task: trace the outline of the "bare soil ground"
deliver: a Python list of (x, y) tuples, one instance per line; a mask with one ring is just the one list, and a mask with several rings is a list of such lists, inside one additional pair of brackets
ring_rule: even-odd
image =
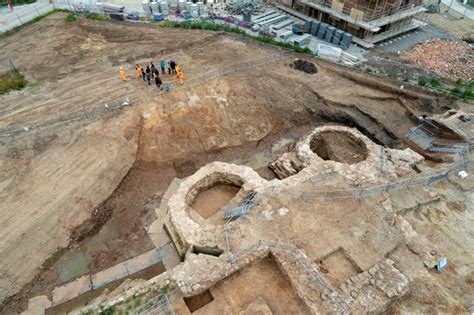
[(333, 286), (338, 287), (347, 279), (355, 275), (356, 275), (362, 271), (348, 256), (344, 249), (339, 248), (319, 261), (319, 265), (322, 272), (326, 276)]
[[(223, 218), (223, 212), (218, 213), (238, 192), (240, 188), (228, 185), (218, 184), (208, 189), (203, 191), (198, 194), (193, 202), (192, 207), (195, 211), (205, 219), (212, 219), (209, 221), (216, 222), (222, 222)], [(216, 219), (212, 218), (216, 214)]]
[(331, 160), (344, 163), (352, 164), (360, 162), (366, 159), (367, 155), (367, 150), (361, 141), (353, 138), (346, 134), (330, 132), (326, 132), (315, 137), (311, 140), (310, 146), (311, 150), (324, 160)]
[[(452, 99), (429, 94), (415, 87), (401, 91), (396, 83), (354, 72), (348, 69), (303, 55), (294, 55), (263, 66), (249, 61), (274, 56), (282, 50), (230, 35), (213, 32), (173, 29), (86, 20), (66, 24), (63, 14), (55, 14), (12, 35), (2, 39), (2, 49), (32, 84), (24, 90), (12, 92), (0, 98), (0, 258), (0, 301), (5, 300), (7, 314), (24, 310), (28, 298), (40, 294), (49, 294), (52, 288), (86, 272), (95, 272), (147, 251), (152, 245), (145, 229), (154, 219), (154, 209), (173, 177), (186, 177), (208, 162), (218, 160), (250, 165), (266, 178), (274, 178), (266, 166), (303, 134), (318, 124), (339, 123), (356, 127), (376, 142), (392, 147), (405, 147), (405, 135), (417, 122), (416, 117), (422, 114), (431, 115), (459, 105)], [(171, 93), (159, 93), (155, 86), (148, 86), (133, 76), (134, 63), (158, 62), (160, 58), (175, 59), (182, 67), (186, 81), (183, 86), (174, 86)], [(307, 59), (316, 64), (318, 72), (310, 75), (288, 66), (296, 59)], [(247, 66), (217, 77), (204, 75), (211, 70), (228, 71), (243, 63)], [(132, 101), (133, 106), (108, 111), (104, 106), (117, 107), (125, 96)], [(130, 81), (122, 82), (118, 76), (119, 65), (125, 66)], [(176, 82), (175, 78), (165, 75), (164, 82)]]
[[(238, 314), (245, 311), (250, 304), (254, 302), (257, 298), (262, 297), (270, 309), (274, 314), (309, 314), (308, 310), (296, 295), (289, 281), (280, 271), (277, 265), (270, 257), (239, 271), (228, 278), (220, 282), (210, 290), (214, 300), (198, 310), (193, 314)], [(252, 312), (247, 313), (252, 315)]]

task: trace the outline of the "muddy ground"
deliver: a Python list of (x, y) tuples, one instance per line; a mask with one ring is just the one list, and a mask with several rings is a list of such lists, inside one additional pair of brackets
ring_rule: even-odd
[[(55, 14), (12, 35), (1, 39), (3, 50), (31, 83), (26, 89), (0, 97), (0, 133), (1, 137), (0, 210), (0, 299), (5, 301), (7, 313), (19, 312), (26, 307), (27, 299), (38, 294), (49, 294), (52, 288), (87, 272), (96, 272), (151, 249), (153, 245), (146, 232), (162, 195), (173, 178), (188, 176), (209, 161), (220, 160), (249, 165), (267, 179), (274, 178), (266, 166), (315, 125), (337, 123), (356, 127), (377, 143), (396, 148), (407, 147), (405, 135), (422, 114), (429, 115), (464, 105), (442, 96), (428, 94), (416, 87), (399, 88), (398, 83), (363, 74), (304, 55), (282, 54), (282, 50), (223, 33), (174, 29), (85, 20), (66, 24), (63, 14)], [(182, 67), (186, 81), (184, 85), (174, 85), (170, 93), (163, 93), (134, 76), (134, 63), (158, 62), (160, 58), (175, 59)], [(305, 73), (289, 66), (297, 59), (309, 60), (316, 65), (317, 73)], [(132, 100), (132, 106), (108, 110), (105, 106), (118, 107), (125, 96)], [(126, 69), (130, 81), (122, 82), (117, 73), (121, 64)], [(163, 75), (164, 83), (177, 82), (174, 77)], [(276, 57), (281, 58), (266, 65), (260, 62)], [(210, 75), (212, 70), (219, 70), (220, 75)]]

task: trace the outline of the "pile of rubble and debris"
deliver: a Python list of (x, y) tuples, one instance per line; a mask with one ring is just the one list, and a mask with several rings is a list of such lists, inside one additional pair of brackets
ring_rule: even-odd
[(401, 55), (401, 58), (410, 62), (417, 66), (430, 69), (443, 77), (455, 80), (459, 79), (468, 80), (474, 78), (474, 52), (470, 46), (464, 42), (451, 42), (437, 39), (417, 45), (409, 51)]
[(289, 66), (297, 70), (312, 74), (315, 73), (317, 73), (317, 69), (315, 65), (313, 63), (303, 60), (298, 59), (293, 63)]

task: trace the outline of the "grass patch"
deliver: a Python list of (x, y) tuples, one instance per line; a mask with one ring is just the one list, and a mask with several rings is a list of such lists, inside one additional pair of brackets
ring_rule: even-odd
[(313, 54), (309, 48), (303, 48), (298, 46), (291, 43), (278, 41), (271, 37), (267, 36), (252, 36), (248, 34), (243, 30), (237, 27), (223, 24), (218, 24), (206, 21), (186, 21), (182, 22), (172, 21), (165, 21), (158, 23), (152, 23), (158, 26), (164, 28), (174, 28), (193, 29), (197, 29), (215, 31), (221, 31), (238, 34), (244, 37), (252, 39), (262, 43), (268, 44), (285, 48), (293, 50), (297, 52), (302, 53)]
[(107, 16), (101, 15), (97, 13), (93, 12), (92, 12), (88, 14), (87, 13), (86, 18), (87, 18), (91, 20), (101, 21), (105, 21), (110, 19)]
[(64, 9), (53, 9), (53, 10), (42, 15), (36, 17), (30, 21), (23, 24), (15, 27), (7, 31), (0, 33), (0, 38), (11, 35), (17, 32), (25, 27), (35, 23), (50, 15), (54, 14), (58, 12), (64, 12), (68, 13), (71, 11)]
[(9, 73), (8, 73), (1, 75), (0, 76), (0, 95), (4, 94), (12, 90), (19, 90), (26, 86), (27, 82), (23, 75), (21, 74), (17, 71)]
[(68, 14), (65, 19), (67, 23), (68, 22), (73, 22), (77, 20), (77, 19), (76, 15), (72, 12)]
[(392, 71), (388, 71), (390, 72), (387, 72), (387, 76), (392, 79), (397, 79), (398, 77), (397, 73)]
[(103, 309), (101, 308), (99, 311), (99, 315), (112, 315), (117, 314), (117, 311), (115, 306), (113, 306)]
[(430, 80), (430, 85), (435, 88), (441, 88), (442, 86), (441, 82), (438, 78), (434, 77), (433, 76)]
[(140, 306), (141, 304), (141, 299), (140, 297), (136, 297), (133, 301), (133, 307), (136, 308)]
[(426, 86), (428, 84), (428, 80), (427, 78), (422, 76), (423, 77), (419, 77), (418, 80), (418, 84), (421, 86)]

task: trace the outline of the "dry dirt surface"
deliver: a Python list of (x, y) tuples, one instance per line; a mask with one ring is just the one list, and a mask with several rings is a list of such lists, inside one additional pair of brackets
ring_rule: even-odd
[[(376, 142), (390, 147), (405, 148), (405, 135), (422, 114), (430, 115), (460, 106), (454, 100), (427, 93), (413, 86), (400, 90), (397, 84), (303, 55), (285, 53), (279, 49), (218, 32), (173, 29), (86, 20), (66, 23), (63, 14), (55, 14), (12, 35), (1, 39), (2, 53), (9, 56), (30, 83), (26, 89), (0, 96), (0, 301), (5, 301), (7, 314), (24, 310), (28, 298), (40, 294), (48, 294), (53, 287), (67, 281), (56, 268), (73, 251), (81, 251), (87, 263), (79, 272), (95, 272), (149, 250), (151, 245), (145, 229), (154, 219), (154, 209), (172, 178), (188, 176), (204, 164), (214, 160), (235, 161), (251, 165), (264, 176), (271, 177), (265, 166), (274, 156), (273, 144), (281, 142), (281, 149), (308, 129), (322, 123), (339, 123), (356, 127)], [(157, 62), (162, 58), (173, 59), (181, 65), (185, 79), (185, 85), (174, 85), (170, 93), (161, 93), (134, 76), (134, 64)], [(289, 66), (299, 59), (313, 62), (319, 72), (308, 75)], [(118, 73), (119, 65), (127, 69), (128, 81), (122, 83)], [(132, 107), (118, 107), (126, 96), (132, 101)], [(164, 83), (176, 82), (175, 78), (164, 74)]]
[[(249, 311), (249, 306), (256, 300), (260, 299), (275, 314), (309, 314), (308, 310), (295, 293), (289, 281), (280, 271), (276, 263), (270, 258), (266, 258), (257, 264), (249, 266), (218, 283), (215, 287), (211, 288), (210, 292), (214, 299), (214, 301), (197, 310), (195, 314), (201, 315), (234, 314), (260, 314), (254, 311)], [(261, 312), (265, 315), (270, 313)]]

